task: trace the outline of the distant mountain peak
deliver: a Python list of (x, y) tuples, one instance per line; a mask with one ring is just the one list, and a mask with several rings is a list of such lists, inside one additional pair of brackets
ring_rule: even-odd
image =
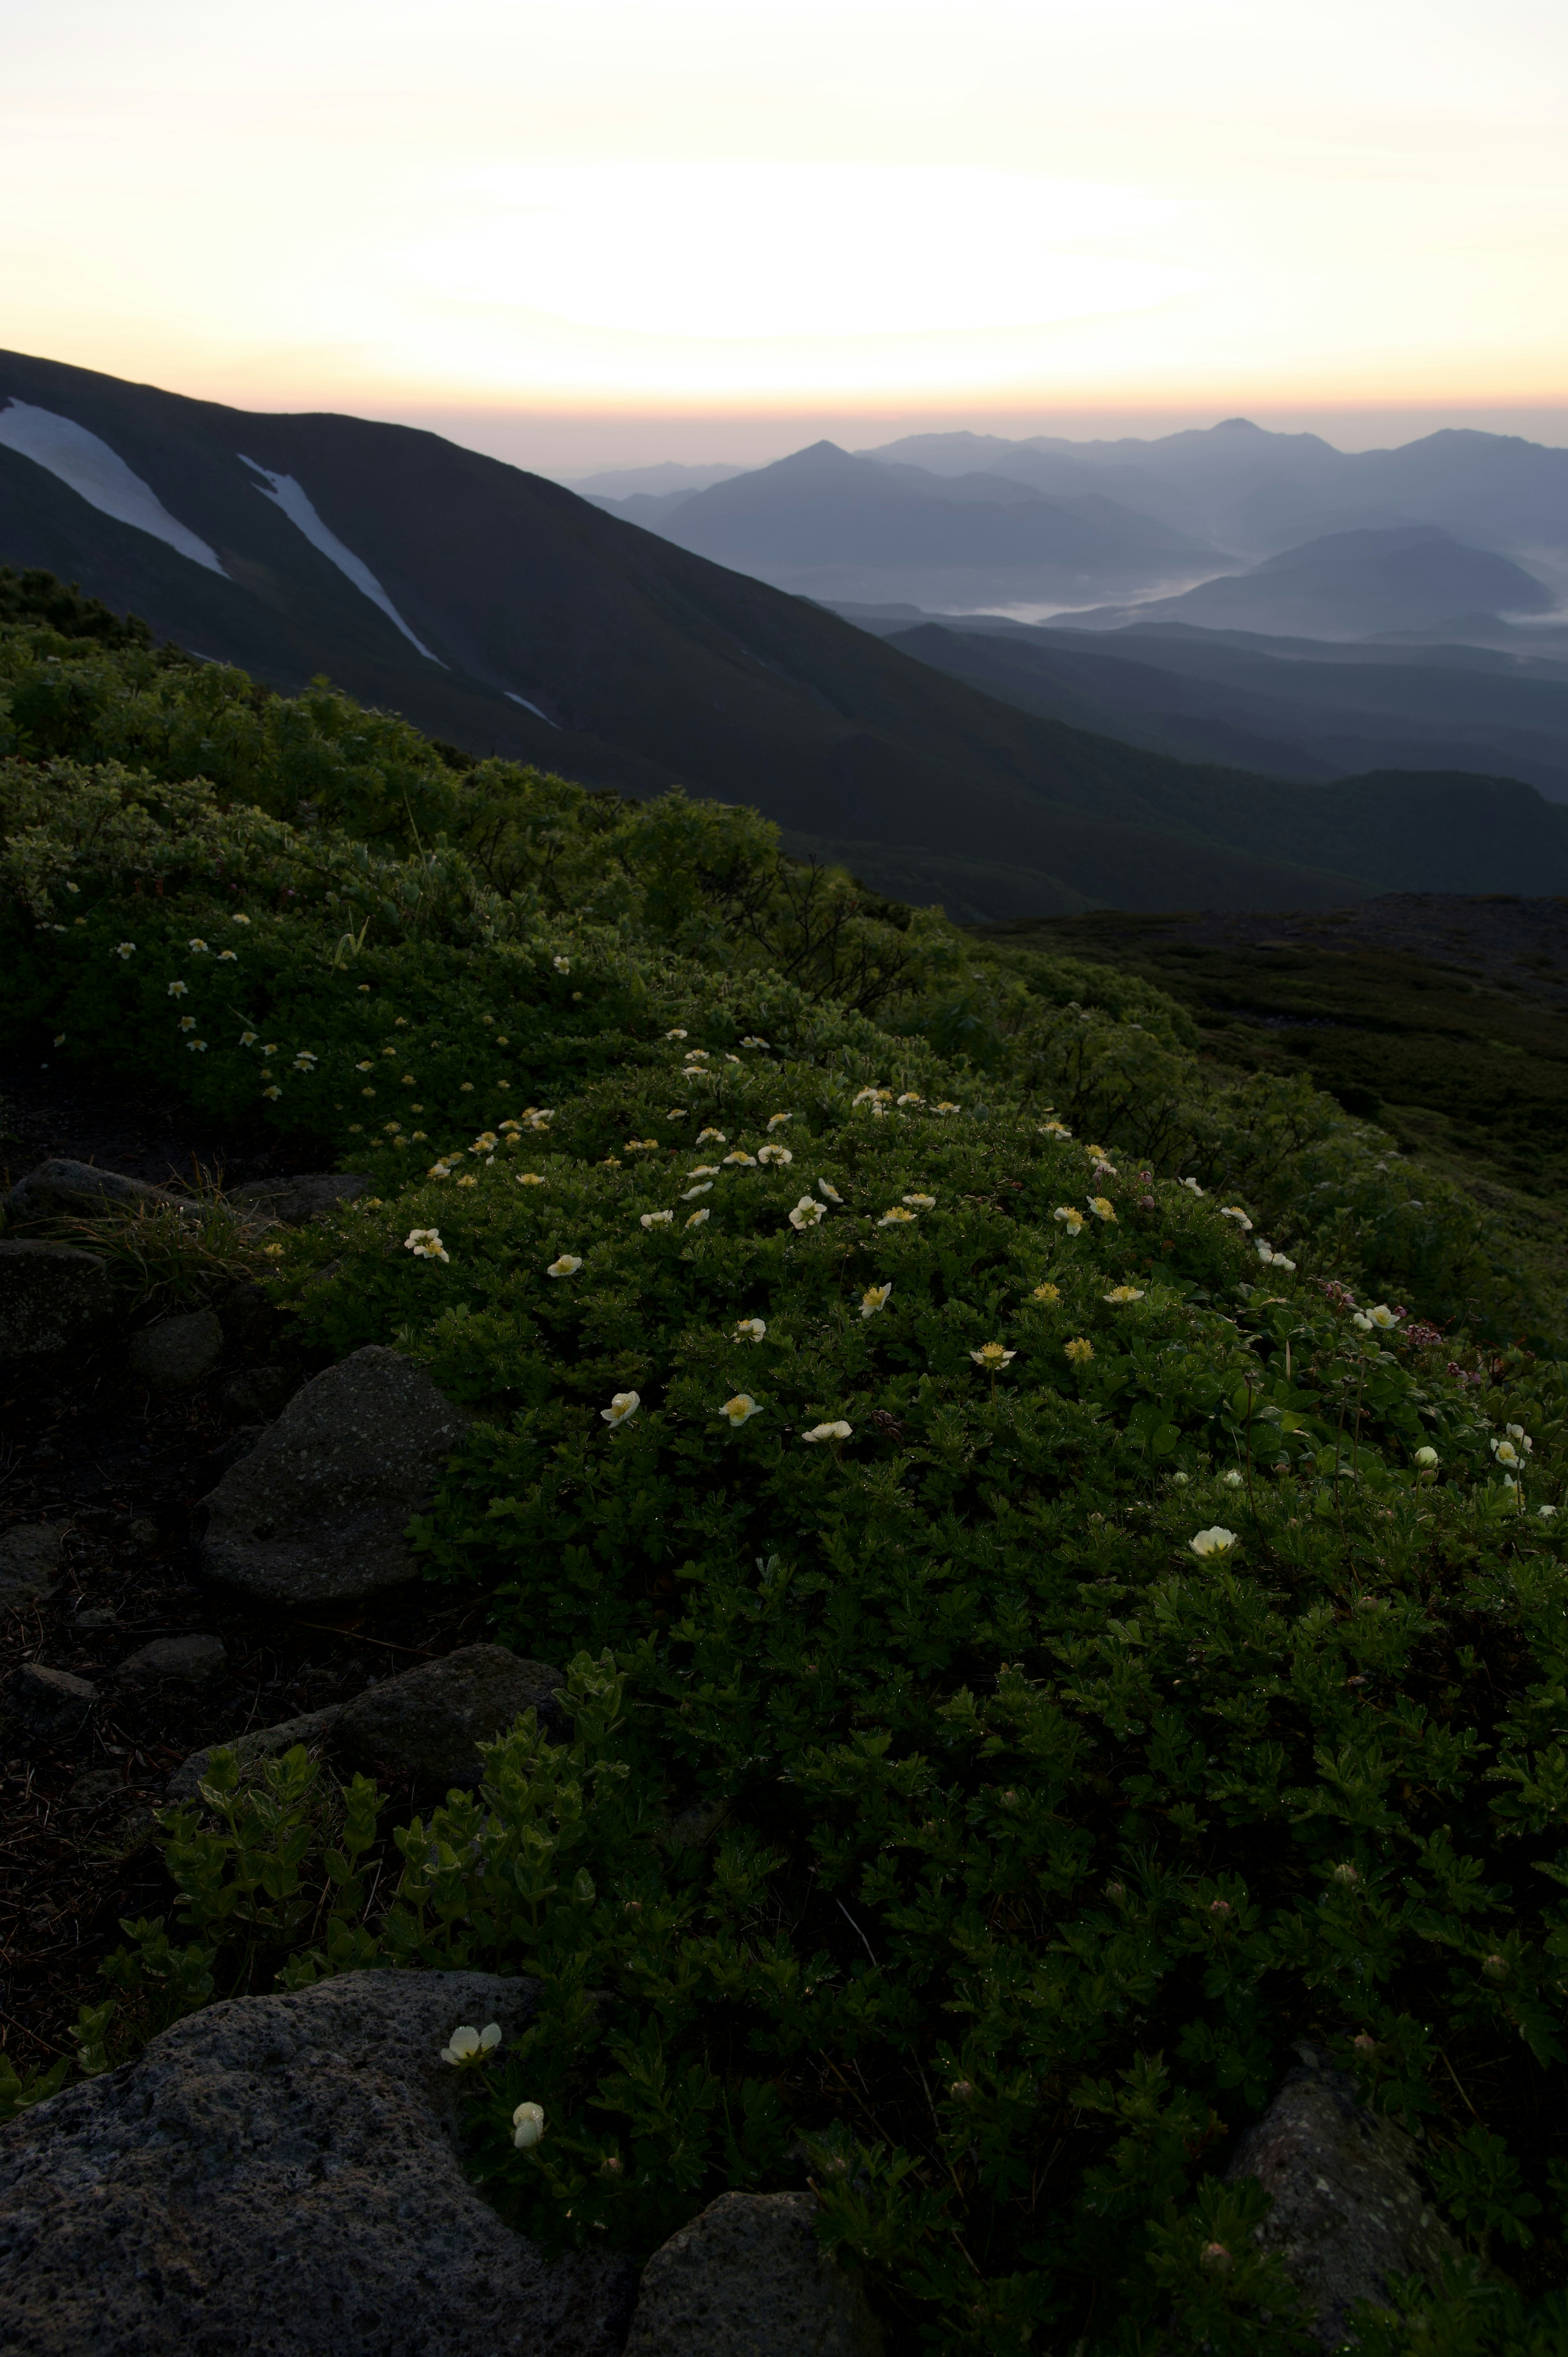
[(1222, 431), (1232, 428), (1242, 428), (1251, 432), (1260, 433), (1265, 431), (1251, 421), (1240, 415), (1219, 421), (1213, 431)]

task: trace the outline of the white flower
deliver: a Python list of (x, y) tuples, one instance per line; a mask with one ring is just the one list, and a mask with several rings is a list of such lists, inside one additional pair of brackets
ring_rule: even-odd
[(781, 1126), (794, 1117), (793, 1114), (789, 1112), (779, 1112), (768, 1117), (767, 1127), (770, 1132)]
[(282, 1093), (281, 1088), (275, 1083), (264, 1088), (262, 1092), (263, 1097), (270, 1099), (278, 1099)]
[(545, 1183), (543, 1175), (532, 1172), (525, 1172), (517, 1175), (516, 1183), (525, 1186), (535, 1186)]
[(563, 955), (555, 955), (553, 959), (553, 967), (556, 972), (565, 974), (571, 972), (570, 959)]
[(136, 946), (133, 942), (123, 942), (116, 945), (113, 953), (123, 959), (127, 959), (134, 952)]
[(685, 1222), (686, 1227), (690, 1228), (706, 1222), (711, 1217), (710, 1208), (704, 1207), (689, 1215)]
[(800, 1437), (808, 1443), (845, 1440), (852, 1436), (852, 1426), (846, 1421), (840, 1420), (821, 1424), (804, 1432)]
[(756, 1036), (749, 1036), (743, 1039), (739, 1044), (744, 1048), (757, 1049), (767, 1049), (770, 1044), (765, 1039)]
[(209, 953), (209, 944), (199, 937), (188, 939), (188, 950), (196, 953)]
[(940, 1101), (934, 1106), (933, 1111), (940, 1115), (950, 1115), (961, 1112), (961, 1106), (958, 1103), (949, 1101)]
[(680, 1199), (688, 1202), (711, 1191), (713, 1188), (713, 1179), (706, 1179), (683, 1191)]
[(584, 1264), (581, 1257), (568, 1254), (562, 1254), (547, 1267), (546, 1273), (552, 1279), (568, 1277), (578, 1272)]
[(1515, 1468), (1523, 1462), (1512, 1441), (1492, 1439), (1490, 1447), (1499, 1465)]
[(876, 1223), (879, 1228), (914, 1223), (917, 1217), (915, 1212), (901, 1206), (890, 1207)]
[(179, 1028), (182, 1033), (188, 1032), (196, 1028), (197, 1019), (194, 1016), (187, 1016), (179, 1019)]
[(639, 1223), (645, 1230), (671, 1224), (674, 1217), (674, 1211), (668, 1210), (641, 1214)]
[(891, 1091), (879, 1091), (875, 1085), (865, 1087), (855, 1094), (852, 1100), (852, 1105), (856, 1106), (868, 1103), (874, 1103), (882, 1098), (890, 1098)]
[(766, 1336), (768, 1329), (765, 1321), (757, 1317), (739, 1320), (734, 1329), (736, 1339), (757, 1342)]
[(357, 1062), (354, 1068), (357, 1071), (364, 1072), (371, 1071), (374, 1067), (371, 1060), (363, 1060)]
[(1230, 1469), (1222, 1476), (1223, 1485), (1234, 1488), (1242, 1487), (1243, 1478), (1241, 1473), (1234, 1469)]
[(171, 997), (179, 997), (188, 995), (188, 986), (183, 980), (170, 981), (167, 986), (167, 995)]
[(983, 1369), (993, 1373), (1013, 1361), (1017, 1354), (997, 1342), (992, 1342), (970, 1351), (971, 1359)]
[(542, 2108), (537, 2103), (526, 2102), (516, 2106), (512, 2117), (514, 2147), (520, 2150), (532, 2149), (541, 2142), (544, 2132), (545, 2117)]
[(1536, 1511), (1538, 1517), (1543, 1520), (1550, 1520), (1556, 1516), (1558, 1510), (1554, 1505), (1549, 1504), (1541, 1505)]
[(1083, 1214), (1073, 1206), (1062, 1205), (1056, 1208), (1052, 1218), (1066, 1228), (1069, 1236), (1077, 1236), (1082, 1230), (1085, 1224)]
[(1428, 1445), (1418, 1448), (1414, 1453), (1413, 1463), (1424, 1469), (1434, 1469), (1439, 1464), (1438, 1453), (1434, 1447)]
[(1251, 1231), (1253, 1223), (1242, 1208), (1238, 1205), (1221, 1207), (1220, 1216), (1237, 1222), (1244, 1233)]
[(689, 1034), (684, 1028), (676, 1028), (668, 1030), (665, 1036), (670, 1039), (685, 1039)]
[(1114, 1288), (1101, 1297), (1107, 1303), (1116, 1305), (1136, 1302), (1145, 1297), (1143, 1290), (1125, 1284)]
[(816, 1226), (825, 1216), (825, 1206), (804, 1194), (789, 1215), (789, 1223), (799, 1232)]
[(435, 1228), (413, 1230), (405, 1240), (405, 1248), (418, 1257), (449, 1263), (449, 1254), (443, 1245), (439, 1232)]
[(1201, 1198), (1206, 1192), (1195, 1178), (1188, 1177), (1183, 1178), (1179, 1183), (1186, 1189)]
[(835, 1188), (824, 1178), (820, 1178), (816, 1183), (820, 1193), (830, 1202), (841, 1206), (843, 1199)]
[(1220, 1526), (1213, 1526), (1198, 1533), (1188, 1542), (1191, 1551), (1200, 1557), (1227, 1553), (1238, 1543), (1238, 1534)]
[(302, 1050), (294, 1058), (294, 1069), (307, 1073), (313, 1070), (318, 1059), (313, 1051)]
[(726, 1142), (725, 1133), (715, 1127), (708, 1126), (699, 1132), (695, 1143), (700, 1146), (705, 1144)]
[[(1377, 1304), (1368, 1314), (1368, 1322), (1370, 1327), (1382, 1330), (1391, 1330), (1400, 1322), (1403, 1313), (1391, 1310), (1384, 1304)], [(1275, 1264), (1279, 1265), (1279, 1255), (1274, 1255)]]
[(865, 1319), (880, 1312), (886, 1308), (894, 1286), (890, 1281), (879, 1286), (873, 1286), (866, 1288), (863, 1295), (860, 1309), (861, 1318)]
[(218, 953), (219, 962), (237, 962), (237, 954), (231, 950), (225, 950)]
[(922, 1104), (924, 1100), (918, 1092), (907, 1092), (898, 1095), (896, 1102), (899, 1106)]
[(793, 1158), (792, 1152), (785, 1147), (772, 1144), (760, 1146), (757, 1157), (758, 1163), (781, 1167), (789, 1165)]
[(1510, 1423), (1505, 1426), (1506, 1433), (1526, 1452), (1532, 1451), (1533, 1442), (1521, 1426), (1516, 1424)]
[(204, 1039), (189, 1039), (186, 1043), (188, 1050), (192, 1052), (207, 1052), (207, 1043)]
[(460, 2065), (486, 2056), (501, 2043), (501, 2032), (498, 2024), (490, 2023), (481, 2031), (467, 2025), (458, 2027), (452, 2034), (448, 2046), (441, 2050), (440, 2059), (451, 2065)]
[(1112, 1204), (1103, 1195), (1086, 1199), (1090, 1209), (1102, 1222), (1114, 1222), (1117, 1216)]
[[(1264, 1239), (1254, 1239), (1254, 1247), (1260, 1259), (1264, 1265), (1280, 1268), (1288, 1273), (1294, 1272), (1296, 1265), (1294, 1260), (1276, 1251)], [(1370, 1330), (1375, 1319), (1357, 1313), (1355, 1322), (1365, 1330)]]
[(634, 1391), (614, 1394), (609, 1407), (599, 1412), (602, 1419), (614, 1428), (630, 1418), (640, 1405), (639, 1394)]
[(760, 1410), (759, 1405), (749, 1395), (741, 1393), (725, 1403), (718, 1412), (728, 1420), (733, 1428), (737, 1428)]
[(1070, 1140), (1073, 1134), (1071, 1130), (1056, 1119), (1039, 1125), (1039, 1134), (1062, 1141)]
[(231, 921), (237, 924), (248, 926), (252, 921), (249, 916), (242, 913), (235, 912), (231, 918)]
[(747, 1167), (756, 1167), (756, 1157), (742, 1150), (735, 1150), (722, 1158), (725, 1166)]
[(698, 1047), (687, 1050), (686, 1057), (688, 1067), (697, 1063), (708, 1060), (710, 1052)]
[(902, 1200), (905, 1205), (918, 1211), (936, 1207), (937, 1198), (932, 1195), (918, 1192), (904, 1194)]

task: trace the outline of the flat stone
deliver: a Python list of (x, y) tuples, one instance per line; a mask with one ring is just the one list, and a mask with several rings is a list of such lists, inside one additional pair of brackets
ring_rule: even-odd
[(1269, 2111), (1242, 2138), (1226, 2175), (1229, 2181), (1255, 2178), (1273, 2197), (1273, 2206), (1256, 2238), (1262, 2248), (1278, 2254), (1310, 2312), (1317, 2338), (1329, 2349), (1341, 2347), (1348, 2329), (1348, 2310), (1357, 2300), (1386, 2302), (1391, 2276), (1416, 2276), (1438, 2289), (1444, 2256), (1459, 2257), (1459, 2247), (1430, 2205), (1417, 2179), (1418, 2155), (1413, 2140), (1393, 2121), (1359, 2104), (1349, 2079), (1327, 2067), (1310, 2048), (1302, 2047), (1303, 2067), (1289, 2073)]
[(340, 1705), (267, 1727), (252, 1730), (223, 1744), (208, 1747), (189, 1756), (175, 1772), (166, 1789), (169, 1803), (183, 1803), (198, 1800), (200, 1785), (209, 1773), (213, 1751), (220, 1748), (233, 1752), (242, 1769), (259, 1760), (279, 1757), (297, 1744), (313, 1750), (326, 1744), (341, 1714)]
[(116, 1674), (124, 1679), (200, 1682), (224, 1667), (227, 1657), (222, 1639), (211, 1634), (193, 1632), (151, 1641), (121, 1663)]
[(231, 1192), (229, 1201), (245, 1211), (252, 1211), (268, 1221), (291, 1225), (306, 1224), (342, 1203), (351, 1202), (366, 1191), (370, 1184), (367, 1177), (352, 1174), (323, 1173), (248, 1182)]
[(5, 1200), (8, 1215), (16, 1218), (40, 1218), (65, 1215), (101, 1215), (105, 1211), (144, 1204), (173, 1206), (188, 1212), (194, 1208), (189, 1201), (163, 1188), (92, 1165), (64, 1157), (51, 1157), (23, 1176), (11, 1189)]
[(268, 1423), (278, 1415), (299, 1383), (296, 1374), (286, 1368), (272, 1364), (244, 1369), (229, 1378), (220, 1390), (220, 1405), (225, 1416), (241, 1425)]
[(344, 1974), (301, 1991), (214, 2003), (152, 2040), (135, 2061), (38, 2104), (0, 2130), (0, 2346), (28, 2357), (617, 2357), (636, 2284), (628, 2263), (596, 2253), (573, 2254), (550, 2263), (480, 2200), (461, 2169), (456, 2118), (473, 2081), (437, 2059), (455, 2028), (498, 2021), (510, 2040), (526, 2024), (535, 1985), (478, 1974), (372, 1971)]
[(4, 1693), (5, 1713), (31, 1734), (48, 1739), (69, 1738), (78, 1732), (87, 1720), (97, 1699), (97, 1690), (91, 1684), (70, 1674), (29, 1662), (17, 1669), (6, 1683)]
[(83, 1809), (99, 1807), (110, 1803), (118, 1804), (132, 1798), (120, 1769), (91, 1770), (77, 1778), (70, 1787), (67, 1798), (71, 1806)]
[(210, 1308), (165, 1318), (134, 1336), (128, 1354), (131, 1373), (156, 1393), (174, 1394), (193, 1388), (216, 1366), (222, 1353), (225, 1340), (220, 1318)]
[(554, 1692), (566, 1683), (561, 1671), (488, 1643), (469, 1646), (369, 1687), (344, 1708), (334, 1731), (334, 1748), (351, 1764), (370, 1772), (387, 1766), (412, 1777), (416, 1784), (444, 1792), (455, 1785), (476, 1783), (483, 1769), (478, 1747), (507, 1732), (530, 1706), (559, 1738), (566, 1725)]
[(248, 1453), (226, 1471), (209, 1498), (205, 1560), (209, 1576), (256, 1598), (285, 1605), (312, 1606), (355, 1598), (413, 1577), (419, 1567), (406, 1542), (407, 1524), (470, 1429), (471, 1416), (445, 1398), (416, 1362), (388, 1348), (369, 1344), (303, 1385)]
[(810, 2192), (754, 2195), (731, 2192), (721, 2196), (654, 2253), (644, 2272), (624, 2357), (879, 2357), (882, 2336), (857, 2283), (822, 2251), (813, 2229), (817, 2205)]
[(52, 1353), (85, 1342), (108, 1320), (111, 1313), (111, 1293), (105, 1261), (101, 1255), (61, 1243), (0, 1237), (0, 1359)]
[(57, 1578), (65, 1524), (17, 1524), (0, 1534), (0, 1609), (48, 1593)]

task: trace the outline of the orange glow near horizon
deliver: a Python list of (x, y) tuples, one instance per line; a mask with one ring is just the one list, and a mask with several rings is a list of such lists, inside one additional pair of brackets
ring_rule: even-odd
[(673, 457), (758, 460), (822, 433), (864, 444), (943, 426), (1015, 434), (1155, 432), (1238, 413), (1359, 446), (1455, 423), (1568, 439), (1568, 200), (1560, 168), (1568, 20), (1545, 0), (1317, 0), (1311, 16), (1219, 0), (970, 0), (963, 10), (861, 0), (728, 0), (721, 7), (627, 0), (276, 0), (263, 21), (177, 0), (127, 12), (105, 0), (16, 0), (0, 105), (5, 345), (246, 407), (336, 407), (424, 423), (548, 470)]

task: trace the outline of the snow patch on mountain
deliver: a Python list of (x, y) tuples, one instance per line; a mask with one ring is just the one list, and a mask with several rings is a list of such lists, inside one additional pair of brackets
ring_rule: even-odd
[(0, 444), (36, 462), (99, 511), (155, 537), (204, 568), (227, 577), (219, 557), (207, 544), (166, 511), (154, 490), (98, 436), (69, 418), (13, 398), (0, 414)]
[(510, 691), (502, 691), (503, 694), (510, 701), (535, 715), (550, 726), (558, 727), (559, 724), (554, 722), (536, 705), (525, 698)]
[(330, 562), (386, 616), (419, 652), (442, 668), (448, 668), (422, 642), (403, 618), (373, 573), (323, 522), (303, 487), (293, 477), (269, 469), (239, 452), (241, 462), (265, 479), (252, 487), (276, 504), (311, 544)]

